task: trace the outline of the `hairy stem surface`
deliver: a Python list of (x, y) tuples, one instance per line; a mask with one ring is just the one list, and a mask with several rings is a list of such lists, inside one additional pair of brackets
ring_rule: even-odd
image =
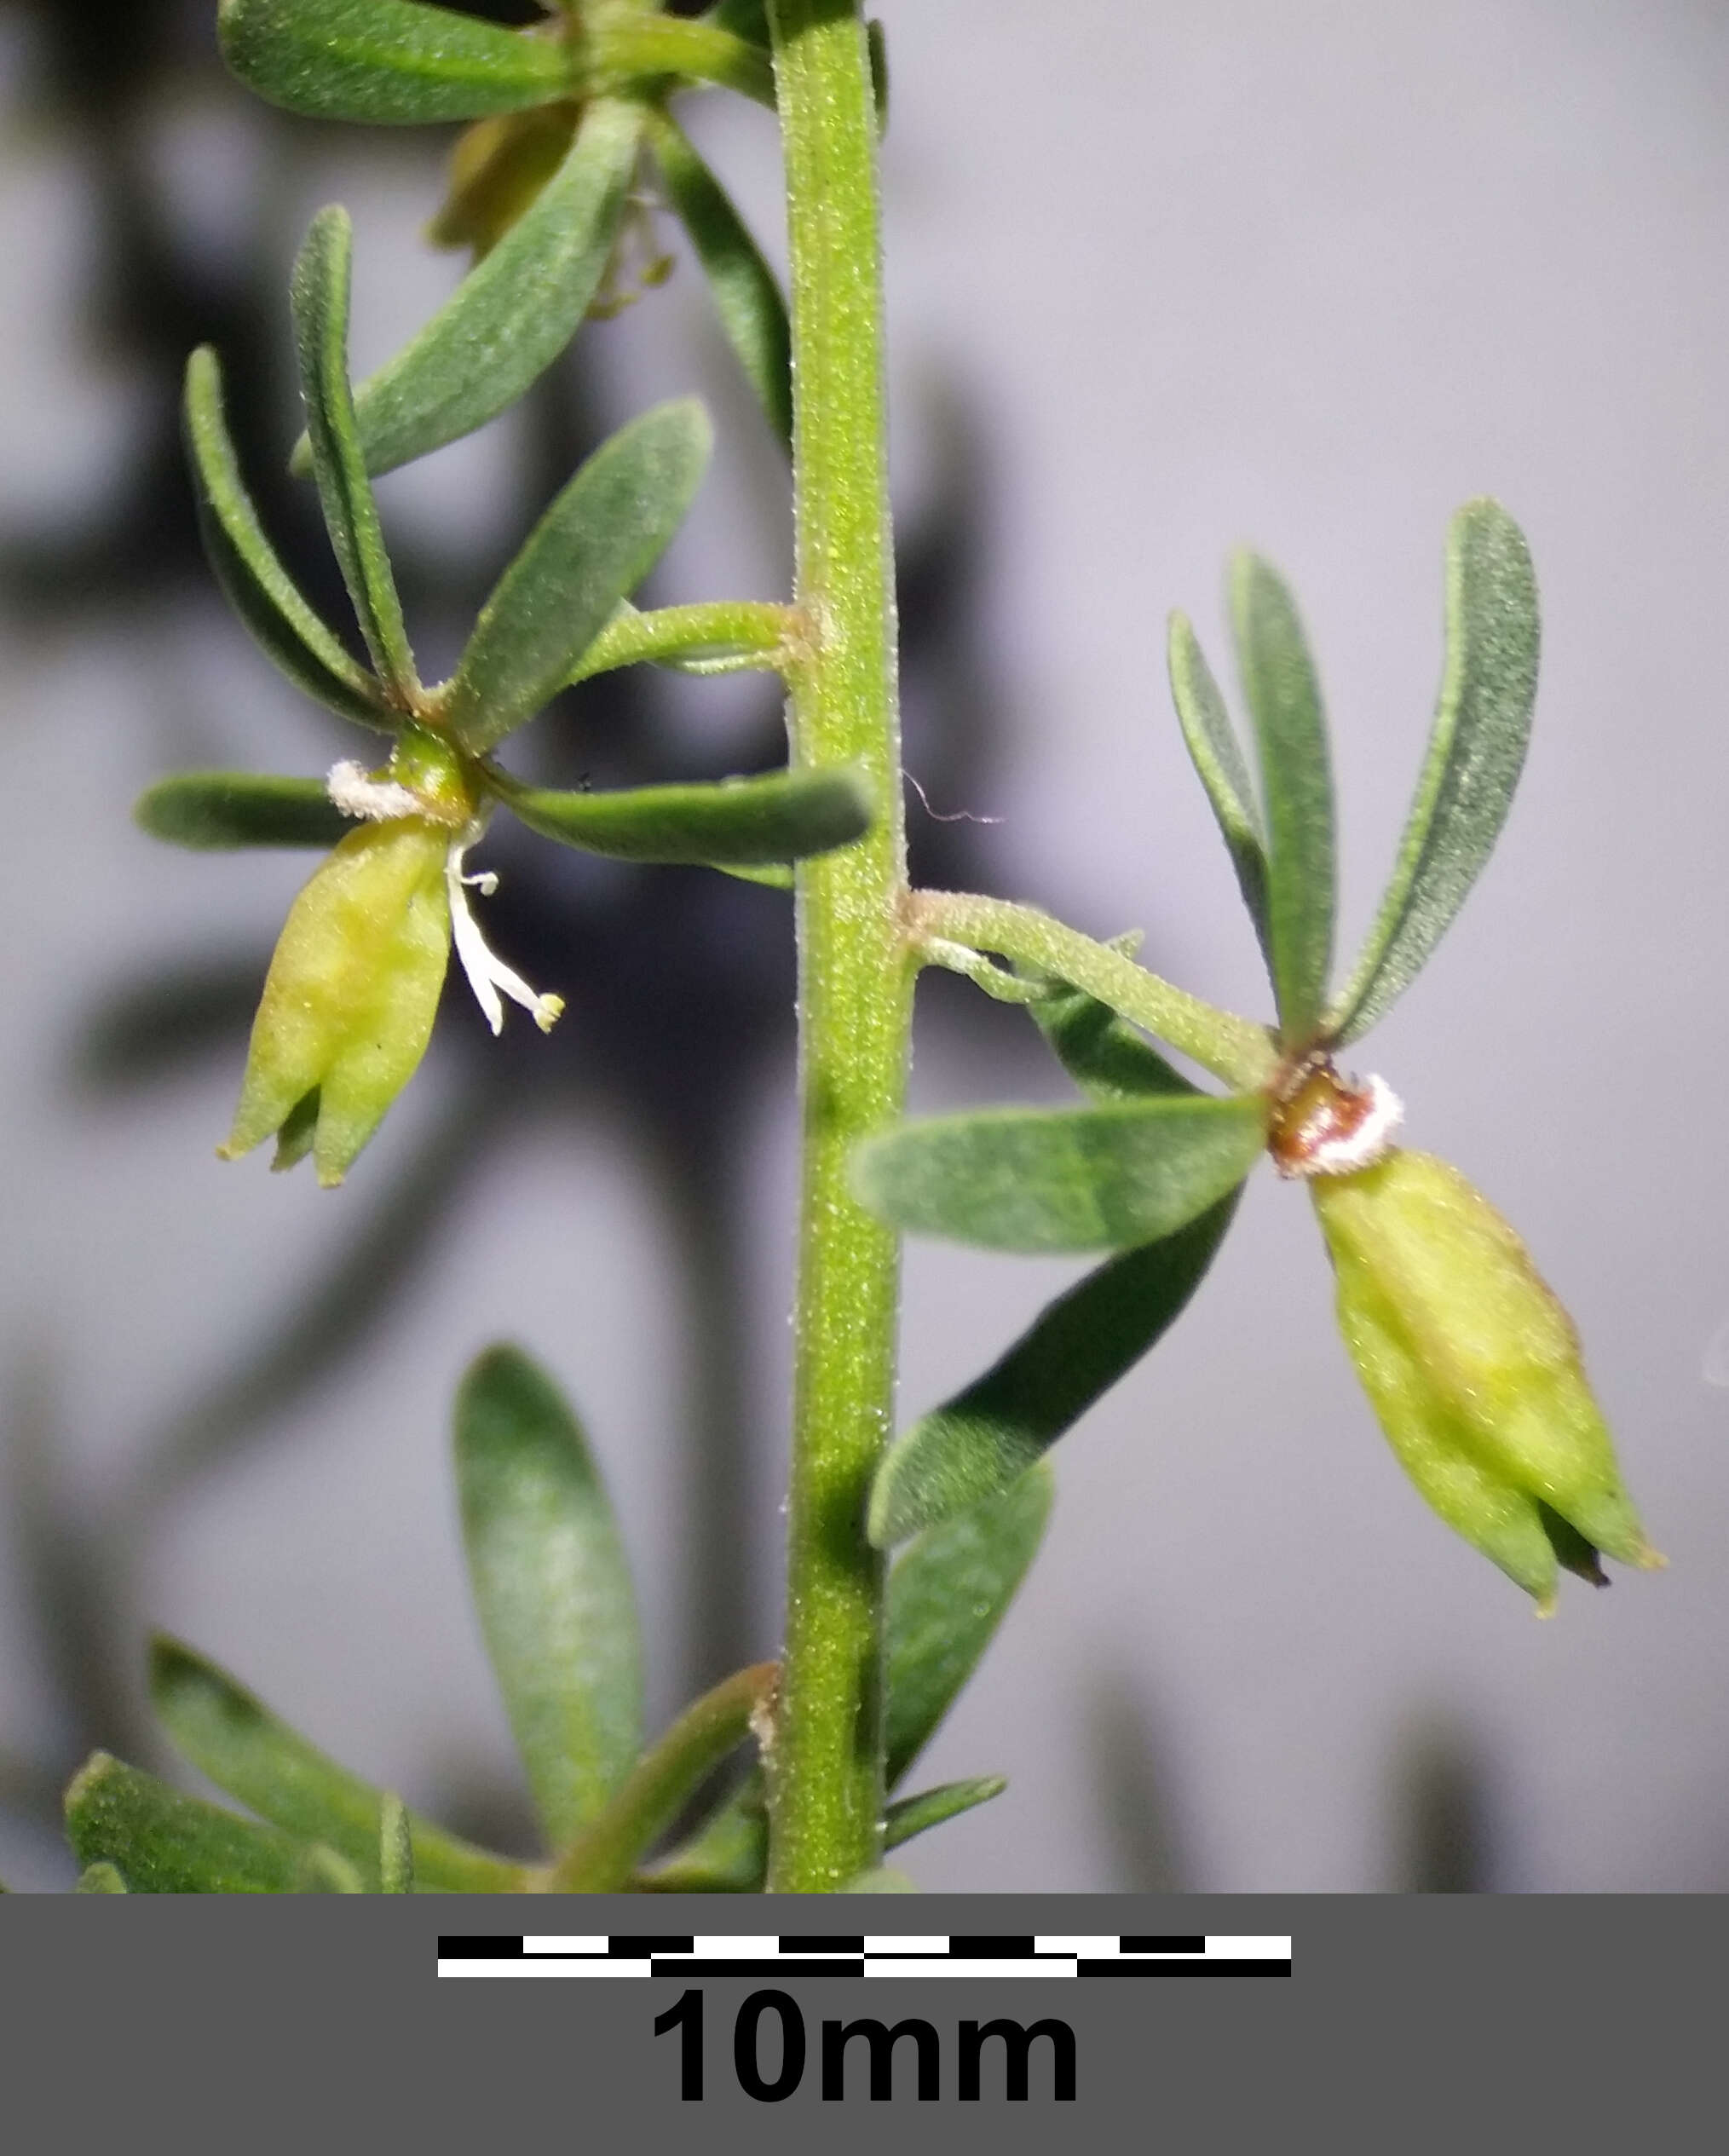
[(883, 1561), (864, 1535), (869, 1481), (891, 1429), (898, 1281), (897, 1241), (852, 1199), (846, 1166), (853, 1143), (897, 1115), (903, 1099), (913, 972), (896, 914), (906, 879), (895, 661), (893, 571), (888, 506), (875, 110), (859, 0), (769, 0), (787, 193), (795, 409), (796, 604), (805, 635), (787, 663), (793, 761), (806, 766), (862, 765), (873, 787), (878, 821), (858, 845), (801, 865), (797, 880), (802, 1166), (795, 1329), (787, 1593), (782, 1686), (769, 1767), (770, 1891), (829, 1892), (877, 1863), (881, 1850)]

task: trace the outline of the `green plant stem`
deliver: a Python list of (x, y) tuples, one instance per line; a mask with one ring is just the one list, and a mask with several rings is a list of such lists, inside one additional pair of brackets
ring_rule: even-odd
[(572, 685), (606, 672), (646, 660), (700, 672), (781, 670), (793, 617), (789, 608), (776, 602), (739, 601), (701, 602), (644, 611), (623, 604), (585, 651), (568, 679)]
[(673, 18), (631, 9), (590, 21), (579, 48), (591, 85), (602, 91), (630, 88), (647, 78), (670, 76), (727, 87), (773, 109), (775, 89), (768, 61), (760, 48), (723, 29), (701, 21)]
[(737, 1672), (695, 1702), (637, 1765), (605, 1808), (535, 1885), (554, 1892), (605, 1892), (623, 1890), (635, 1866), (712, 1773), (743, 1741), (773, 1698), (777, 1665), (766, 1663)]
[(769, 0), (787, 198), (795, 421), (796, 604), (806, 630), (787, 666), (792, 759), (802, 765), (858, 764), (873, 791), (879, 818), (857, 845), (801, 865), (797, 878), (802, 1151), (783, 1680), (769, 1766), (771, 1891), (828, 1892), (879, 1862), (882, 1830), (882, 1559), (865, 1537), (868, 1486), (891, 1429), (899, 1275), (897, 1239), (860, 1208), (848, 1187), (848, 1156), (856, 1140), (894, 1118), (903, 1103), (914, 969), (897, 919), (905, 878), (888, 498), (875, 110), (860, 0)]
[[(933, 939), (991, 952), (1067, 983), (1095, 997), (1235, 1087), (1246, 1091), (1266, 1085), (1277, 1066), (1277, 1048), (1268, 1029), (1207, 1004), (1162, 980), (1124, 955), (1029, 906), (977, 895), (923, 891), (908, 895), (902, 909), (915, 947)], [(951, 962), (942, 952), (932, 952), (933, 962)]]

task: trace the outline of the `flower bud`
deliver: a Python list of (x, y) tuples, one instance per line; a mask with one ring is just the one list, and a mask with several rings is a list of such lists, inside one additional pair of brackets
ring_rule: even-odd
[(452, 833), (419, 817), (405, 816), (358, 827), (341, 840), (295, 899), (274, 954), (256, 1017), (233, 1127), (221, 1156), (239, 1158), (273, 1133), (280, 1133), (275, 1167), (286, 1167), (311, 1150), (320, 1185), (337, 1185), (421, 1060), (438, 1005), (452, 937), (446, 871)]
[(1609, 1433), (1586, 1379), (1573, 1325), (1508, 1225), (1454, 1168), (1432, 1156), (1398, 1149), (1357, 1173), (1317, 1177), (1310, 1185), (1335, 1269), (1340, 1330), (1395, 1453), (1432, 1508), (1536, 1598), (1541, 1615), (1553, 1611), (1559, 1565), (1603, 1585), (1598, 1553), (1642, 1568), (1658, 1565), (1621, 1480)]

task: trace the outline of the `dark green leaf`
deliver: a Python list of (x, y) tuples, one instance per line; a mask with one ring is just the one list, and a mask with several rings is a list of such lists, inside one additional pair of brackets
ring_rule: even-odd
[(704, 20), (751, 43), (768, 49), (771, 41), (767, 16), (766, 0), (718, 0), (718, 4), (707, 10)]
[(896, 1226), (999, 1249), (1050, 1253), (1130, 1247), (1171, 1235), (1242, 1182), (1265, 1142), (1265, 1105), (1257, 1096), (1220, 1097), (1170, 1095), (1075, 1110), (994, 1110), (908, 1123), (862, 1147), (856, 1156), (855, 1184), (862, 1202)]
[(982, 1657), (1034, 1558), (1046, 1522), (1054, 1490), (1049, 1467), (1040, 1465), (1001, 1494), (913, 1538), (890, 1570), (887, 1594), (885, 1748), (887, 1784), (892, 1789), (927, 1743)]
[(515, 814), (533, 829), (562, 843), (616, 858), (661, 863), (756, 864), (781, 862), (833, 850), (861, 837), (870, 823), (868, 795), (862, 778), (848, 770), (798, 770), (756, 777), (596, 793), (510, 787), (503, 796)]
[(1242, 752), (1221, 695), (1187, 617), (1178, 611), (1170, 617), (1167, 653), (1169, 678), (1183, 735), (1193, 764), (1205, 789), (1229, 852), (1244, 901), (1265, 952), (1270, 951), (1266, 854), (1261, 824)]
[(879, 20), (870, 20), (866, 26), (868, 56), (875, 107), (878, 135), (879, 139), (886, 134), (890, 114), (890, 76), (885, 26)]
[[(450, 299), (397, 355), (360, 386), (355, 394), (356, 423), (368, 470), (383, 473), (470, 433), (516, 402), (568, 345), (594, 298), (614, 249), (635, 170), (643, 120), (639, 107), (599, 98), (588, 105), (564, 161), (533, 204), (461, 282)], [(304, 469), (304, 444), (297, 453), (297, 469)]]
[(656, 407), (615, 433), (587, 459), (547, 510), (485, 606), (453, 677), (441, 693), (443, 719), (469, 749), (487, 750), (552, 698), (624, 597), (648, 574), (682, 522), (701, 478), (712, 439), (706, 415), (694, 400), (678, 400)]
[(520, 1350), (499, 1345), (481, 1356), (464, 1379), (456, 1406), (456, 1456), (464, 1531), (477, 1611), (548, 1842), (562, 1848), (600, 1813), (628, 1773), (642, 1745), (642, 1680), (635, 1598), (615, 1521), (580, 1428), (557, 1389)]
[(464, 14), (408, 0), (221, 0), (217, 34), (225, 61), (242, 81), (265, 100), (304, 115), (376, 124), (414, 124), (459, 120), (539, 104), (568, 94), (573, 82), (573, 48), (564, 41), (522, 35)]
[(694, 1836), (651, 1871), (638, 1873), (632, 1883), (637, 1889), (659, 1892), (762, 1892), (766, 1874), (768, 1834), (764, 1782), (760, 1766), (754, 1767), (735, 1791), (724, 1800)]
[(889, 1805), (884, 1818), (884, 1848), (893, 1848), (963, 1813), (994, 1798), (1007, 1788), (1006, 1778), (995, 1776), (961, 1780), (937, 1786), (912, 1797)]
[(414, 1891), (415, 1876), (412, 1828), (409, 1816), (399, 1796), (387, 1791), (382, 1796), (379, 1813), (378, 1866), (380, 1889), (385, 1894), (408, 1894)]
[(307, 406), (311, 460), (328, 530), (368, 649), (380, 675), (406, 705), (417, 685), (399, 601), (357, 435), (348, 370), (347, 347), (352, 239), (348, 213), (334, 205), (318, 212), (297, 258), (291, 287), (302, 387)]
[(335, 809), (322, 781), (314, 779), (225, 772), (177, 773), (151, 786), (134, 806), (135, 821), (153, 837), (193, 850), (223, 850), (253, 846), (331, 847), (354, 826)]
[(308, 1890), (303, 1850), (286, 1835), (175, 1791), (160, 1781), (100, 1751), (94, 1753), (69, 1785), (66, 1800), (66, 1831), (73, 1853), (83, 1868), (105, 1862), (116, 1865), (134, 1893), (291, 1893)]
[(1388, 889), (1360, 959), (1328, 1027), (1343, 1043), (1357, 1038), (1376, 1023), (1422, 967), (1463, 903), (1504, 826), (1524, 758), (1536, 691), (1540, 637), (1538, 597), (1529, 549), (1519, 528), (1496, 502), (1478, 499), (1458, 511), (1449, 528), (1446, 569), (1446, 660), (1429, 746)]
[(1335, 910), (1334, 800), (1326, 728), (1318, 686), (1294, 602), (1276, 570), (1257, 556), (1243, 553), (1232, 564), (1231, 603), (1239, 664), (1257, 744), (1268, 839), (1266, 887), (1269, 957), (1285, 1046), (1306, 1047), (1319, 1029), (1327, 995)]
[(786, 305), (779, 285), (732, 201), (677, 124), (660, 112), (650, 120), (649, 139), (669, 202), (689, 234), (710, 285), (719, 320), (773, 429), (790, 450), (792, 424), (790, 336)]
[(1215, 1256), (1236, 1208), (1234, 1191), (1172, 1237), (1116, 1255), (1052, 1302), (988, 1372), (908, 1430), (889, 1449), (873, 1484), (869, 1519), (870, 1539), (885, 1548), (1007, 1488), (1153, 1347), (1184, 1309)]
[(1168, 1095), (1195, 1095), (1198, 1092), (1136, 1029), (1103, 1002), (1065, 986), (1026, 1006), (1066, 1071), (1097, 1102), (1129, 1101)]
[[(176, 1749), (218, 1786), (298, 1842), (324, 1842), (356, 1866), (369, 1887), (378, 1883), (382, 1792), (332, 1761), (286, 1724), (230, 1675), (175, 1640), (158, 1634), (152, 1642), (148, 1679), (153, 1707)], [(429, 1821), (408, 1815), (421, 1887), (454, 1892), (508, 1892), (520, 1882), (516, 1866), (446, 1833)]]
[(80, 1876), (74, 1891), (80, 1894), (126, 1894), (129, 1890), (119, 1871), (112, 1863), (103, 1861), (90, 1865)]
[(220, 366), (213, 349), (201, 346), (187, 362), (183, 407), (184, 430), (196, 481), (194, 493), (202, 536), (213, 571), (232, 608), (268, 658), (295, 685), (341, 715), (387, 729), (395, 722), (375, 683), (313, 612), (285, 572), (262, 531), (242, 479), (224, 418)]

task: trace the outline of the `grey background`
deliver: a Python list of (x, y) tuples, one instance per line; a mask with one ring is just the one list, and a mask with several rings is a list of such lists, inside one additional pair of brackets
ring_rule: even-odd
[[(946, 469), (958, 413), (987, 522), (983, 626), (1004, 745), (968, 798), (933, 804), (1004, 820), (993, 836), (998, 885), (1100, 933), (1148, 930), (1147, 957), (1186, 986), (1258, 1013), (1254, 947), (1171, 717), (1160, 658), (1165, 609), (1181, 604), (1222, 664), (1220, 570), (1247, 539), (1283, 566), (1303, 599), (1335, 727), (1343, 821), (1346, 939), (1366, 924), (1403, 814), (1438, 674), (1440, 542), (1460, 501), (1492, 491), (1519, 516), (1534, 547), (1547, 608), (1535, 746), (1507, 839), (1432, 969), (1361, 1052), (1406, 1098), (1411, 1141), (1455, 1161), (1524, 1236), (1569, 1306), (1667, 1574), (1565, 1594), (1560, 1616), (1535, 1623), (1521, 1596), (1432, 1519), (1405, 1484), (1331, 1332), (1321, 1248), (1301, 1195), (1259, 1179), (1192, 1315), (1059, 1456), (1060, 1496), (1044, 1554), (995, 1651), (925, 1764), (929, 1776), (1002, 1771), (1010, 1794), (910, 1852), (908, 1869), (932, 1888), (1358, 1890), (1409, 1884), (1423, 1818), (1447, 1819), (1475, 1852), (1470, 1882), (1507, 1890), (1716, 1889), (1726, 1871), (1728, 1400), (1707, 1381), (1708, 1349), (1729, 1315), (1722, 1144), (1725, 733), (1716, 663), (1729, 497), (1729, 21), (1689, 4), (883, 7), (891, 41), (894, 124), (885, 150), (897, 502), (910, 520)], [(304, 862), (200, 860), (156, 851), (125, 821), (128, 804), (158, 770), (205, 760), (311, 769), (324, 750), (288, 691), (200, 604), (118, 614), (74, 634), (14, 619), (2, 696), (10, 778), (4, 1029), (3, 1335), (15, 1392), (57, 1434), (58, 1473), (91, 1508), (124, 1486), (217, 1351), (254, 1333), (441, 1106), (429, 1065), (350, 1182), (330, 1198), (299, 1179), (218, 1165), (238, 1067), (95, 1110), (65, 1080), (68, 1046), (96, 985), (279, 920)], [(656, 1713), (677, 1704), (681, 1554), (681, 1300), (652, 1182), (603, 1115), (556, 1139), (524, 1130), (470, 1196), (429, 1277), (393, 1318), (375, 1361), (285, 1413), (271, 1441), (153, 1521), (127, 1588), (131, 1636), (167, 1624), (243, 1675), (284, 1713), (413, 1800), (454, 1777), (508, 1773), (507, 1739), (464, 1595), (443, 1433), (453, 1378), (478, 1345), (509, 1331), (543, 1356), (584, 1405), (643, 1586)], [(9, 531), (51, 529), (124, 474), (138, 394), (85, 331), (90, 245), (78, 162), (32, 105), (28, 22), (0, 15), (0, 85), (11, 101), (0, 182), (3, 513)], [(307, 214), (332, 197), (353, 208), (358, 372), (436, 304), (455, 272), (414, 239), (436, 187), (429, 145), (308, 130), (266, 162), (218, 79), (164, 84), (158, 154), (203, 245), (271, 248), (283, 266)], [(695, 385), (735, 441), (660, 578), (660, 596), (773, 591), (785, 573), (773, 469), (683, 269), (664, 294), (588, 333), (622, 411)], [(755, 1114), (741, 1167), (757, 1233), (749, 1283), (756, 1652), (772, 1651), (792, 1173), (788, 1068)], [(904, 1398), (913, 1414), (992, 1357), (1067, 1269), (915, 1245), (908, 1260)], [(924, 1107), (1059, 1092), (1006, 1017), (939, 990), (914, 1071)], [(509, 428), (445, 453), (388, 490), (386, 519), (418, 545), (507, 551), (498, 478)], [(22, 1591), (0, 1592), (0, 1737), (50, 1754), (58, 1713)], [(693, 106), (693, 127), (773, 234), (774, 147), (766, 116)], [(65, 1864), (44, 1834), (9, 1822), (0, 1871), (18, 1887), (62, 1881)], [(724, 684), (677, 706), (693, 740), (723, 738), (746, 706)]]

